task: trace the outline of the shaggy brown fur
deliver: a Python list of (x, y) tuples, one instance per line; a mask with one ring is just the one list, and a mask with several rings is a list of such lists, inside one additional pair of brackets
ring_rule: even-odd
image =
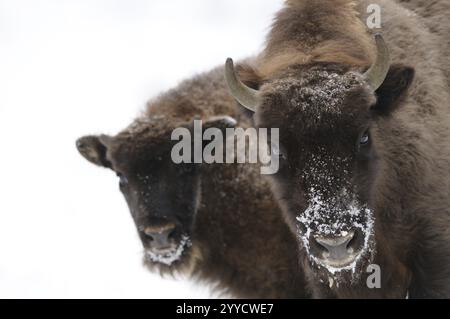
[(278, 72), (291, 65), (300, 64), (306, 64), (314, 62), (331, 62), (362, 66), (370, 64), (374, 57), (374, 47), (370, 37), (361, 35), (366, 33), (366, 28), (357, 17), (354, 2), (345, 0), (323, 1), (297, 1), (291, 0), (277, 15), (269, 35), (266, 47), (259, 60), (258, 69), (263, 79), (269, 79), (275, 77)]
[(436, 49), (440, 51), (439, 58), (439, 63), (442, 67), (443, 72), (445, 73), (450, 87), (450, 60), (447, 55), (450, 51), (450, 25), (449, 21), (450, 17), (450, 1), (442, 0), (396, 0), (401, 4), (424, 19), (418, 19), (428, 28), (430, 33), (439, 38), (439, 45)]
[(189, 127), (193, 117), (201, 119), (216, 127), (227, 125), (227, 121), (216, 117), (224, 115), (235, 117), (242, 128), (248, 126), (247, 121), (241, 117), (233, 99), (228, 95), (223, 78), (223, 69), (217, 69), (182, 83), (177, 87), (151, 101), (143, 115), (127, 128), (114, 137), (87, 136), (80, 139), (77, 146), (82, 155), (95, 164), (113, 169), (121, 178), (121, 189), (126, 199), (145, 248), (151, 247), (151, 241), (144, 231), (149, 227), (156, 228), (173, 224), (177, 227), (170, 238), (179, 243), (186, 237), (191, 238), (192, 246), (186, 245), (180, 259), (175, 260), (170, 266), (145, 258), (145, 264), (153, 271), (159, 271), (164, 274), (181, 273), (190, 274), (193, 279), (213, 284), (219, 290), (237, 297), (264, 298), (307, 298), (302, 270), (298, 266), (295, 253), (296, 249), (295, 239), (283, 221), (266, 182), (261, 178), (258, 165), (228, 164), (174, 164), (170, 156), (172, 144), (171, 131), (178, 127)]
[[(448, 47), (449, 10), (445, 0), (421, 6), (425, 1), (405, 1), (421, 15), (415, 15), (392, 0), (364, 1), (334, 0), (291, 0), (276, 17), (264, 51), (255, 65), (246, 67), (241, 77), (248, 85), (260, 89), (261, 103), (254, 116), (258, 127), (280, 127), (280, 148), (284, 154), (283, 166), (272, 179), (272, 186), (291, 229), (298, 237), (301, 249), (310, 244), (309, 251), (313, 252), (314, 232), (336, 235), (343, 231), (352, 230), (352, 216), (346, 212), (358, 208), (358, 224), (367, 231), (367, 247), (361, 248), (362, 243), (349, 242), (356, 249), (363, 249), (354, 269), (333, 272), (313, 261), (311, 254), (299, 254), (316, 297), (324, 297), (322, 290), (329, 279), (336, 297), (405, 297), (408, 291), (412, 298), (450, 297), (450, 109)], [(384, 83), (375, 93), (364, 81), (362, 74), (374, 60), (375, 51), (371, 36), (364, 26), (366, 8), (369, 3), (377, 3), (382, 7), (383, 33), (391, 54), (392, 66)], [(365, 268), (371, 262), (381, 266), (382, 289), (367, 289)], [(318, 214), (312, 217), (308, 215), (311, 210)], [(369, 226), (374, 218), (374, 227)]]

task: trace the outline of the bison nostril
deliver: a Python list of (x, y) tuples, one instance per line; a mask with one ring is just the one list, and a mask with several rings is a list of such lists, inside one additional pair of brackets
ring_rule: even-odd
[(173, 229), (169, 232), (168, 237), (170, 239), (175, 239), (176, 235), (176, 229)]
[(358, 232), (356, 232), (347, 244), (346, 246), (348, 253), (352, 253), (355, 252), (356, 249), (357, 251), (357, 247), (359, 243), (359, 236)]
[(151, 241), (155, 240), (154, 239), (153, 235), (149, 233), (145, 233), (145, 234), (148, 240), (149, 239)]

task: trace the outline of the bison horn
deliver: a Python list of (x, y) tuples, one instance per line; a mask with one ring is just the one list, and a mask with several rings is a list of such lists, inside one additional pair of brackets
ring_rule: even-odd
[(364, 77), (368, 84), (375, 90), (376, 90), (381, 86), (385, 79), (389, 70), (390, 64), (390, 58), (388, 49), (384, 40), (380, 33), (375, 34), (375, 38), (377, 50), (377, 55), (375, 63), (370, 67), (364, 75)]
[(225, 70), (225, 78), (230, 92), (233, 97), (243, 106), (251, 111), (255, 112), (255, 111), (260, 99), (258, 95), (258, 91), (251, 88), (242, 83), (237, 77), (234, 68), (233, 60), (229, 57), (226, 61)]

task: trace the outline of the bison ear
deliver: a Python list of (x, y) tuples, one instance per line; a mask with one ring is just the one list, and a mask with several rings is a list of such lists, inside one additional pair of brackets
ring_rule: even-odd
[(377, 103), (371, 108), (376, 114), (385, 116), (389, 115), (396, 110), (405, 94), (413, 81), (415, 73), (414, 68), (399, 64), (395, 64), (390, 67), (384, 83), (376, 90), (377, 99)]
[(84, 136), (80, 138), (76, 141), (76, 146), (79, 152), (85, 159), (94, 164), (100, 166), (108, 168), (112, 168), (111, 162), (107, 159), (106, 155), (108, 146), (111, 140), (111, 136), (104, 135), (96, 136), (90, 135), (88, 136)]

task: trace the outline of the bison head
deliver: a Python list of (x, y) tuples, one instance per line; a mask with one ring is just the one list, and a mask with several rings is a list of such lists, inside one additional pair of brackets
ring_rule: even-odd
[(236, 77), (231, 59), (227, 61), (226, 76), (230, 91), (240, 104), (253, 111), (256, 125), (260, 127), (279, 128), (280, 142), (277, 148), (281, 156), (279, 172), (271, 177), (274, 192), (279, 200), (291, 229), (295, 232), (315, 273), (321, 280), (333, 278), (333, 282), (353, 283), (373, 259), (377, 244), (377, 181), (383, 173), (379, 165), (377, 148), (383, 138), (383, 132), (377, 129), (377, 123), (388, 117), (394, 110), (413, 78), (414, 69), (399, 65), (390, 65), (388, 51), (381, 36), (376, 35), (378, 54), (376, 62), (365, 72), (346, 65), (335, 63), (312, 63), (305, 65), (294, 65), (270, 79), (255, 80), (257, 73), (252, 74), (251, 89)]
[[(156, 116), (152, 118), (141, 118), (136, 120), (127, 128), (115, 136), (100, 135), (96, 136), (85, 136), (78, 139), (76, 145), (80, 154), (93, 164), (110, 169), (115, 172), (118, 177), (119, 189), (125, 198), (134, 221), (144, 248), (144, 263), (151, 268), (155, 267), (163, 272), (184, 271), (189, 271), (200, 254), (193, 233), (196, 215), (201, 198), (200, 165), (187, 163), (175, 164), (171, 158), (171, 151), (175, 141), (171, 140), (172, 131), (178, 127), (190, 127), (191, 123), (177, 122), (167, 119), (162, 116)], [(218, 117), (206, 122), (205, 126), (220, 126), (224, 123), (230, 122), (228, 117)]]

